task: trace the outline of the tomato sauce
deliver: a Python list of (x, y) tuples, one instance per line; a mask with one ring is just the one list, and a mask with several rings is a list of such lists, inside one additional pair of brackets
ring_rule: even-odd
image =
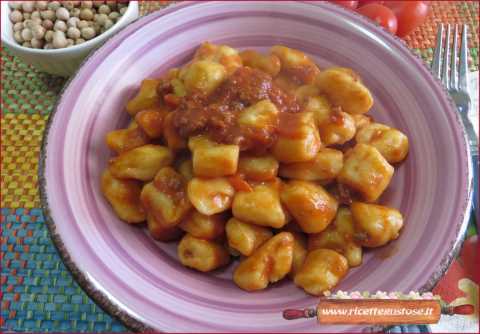
[(257, 149), (259, 148), (266, 149), (275, 143), (278, 129), (252, 129), (239, 126), (237, 120), (240, 111), (262, 100), (269, 99), (281, 113), (297, 113), (301, 109), (294, 96), (281, 90), (272, 80), (271, 76), (259, 70), (246, 67), (241, 67), (208, 97), (200, 93), (193, 93), (182, 99), (178, 107), (173, 113), (173, 125), (180, 136), (186, 138), (194, 135), (207, 134), (214, 140), (218, 142), (239, 145), (241, 150)]

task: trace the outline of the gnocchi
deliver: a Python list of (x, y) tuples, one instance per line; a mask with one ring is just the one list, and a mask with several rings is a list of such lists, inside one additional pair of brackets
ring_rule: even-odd
[(273, 234), (271, 230), (265, 227), (255, 225), (243, 222), (235, 218), (232, 218), (227, 222), (225, 230), (229, 246), (244, 256), (250, 256), (256, 249), (273, 236)]
[(189, 181), (187, 189), (188, 197), (193, 206), (201, 213), (205, 215), (213, 215), (227, 210), (231, 207), (235, 191), (233, 187), (226, 178), (222, 178), (204, 179), (195, 177)]
[(377, 247), (385, 245), (390, 241), (398, 238), (400, 229), (403, 227), (403, 216), (398, 210), (379, 205), (357, 202), (353, 202), (351, 206), (351, 210), (356, 232), (355, 235), (355, 240), (361, 245), (367, 247)]
[(249, 192), (245, 192), (241, 191), (236, 193), (233, 200), (232, 211), (234, 217), (240, 220), (262, 226), (268, 226), (276, 228), (282, 228), (287, 222), (287, 216), (280, 202), (279, 189), (279, 182), (269, 182), (267, 183), (259, 184), (253, 187), (253, 191)]
[(163, 167), (170, 165), (173, 161), (173, 153), (167, 148), (159, 145), (147, 144), (148, 145), (141, 146), (120, 154), (119, 156), (110, 160), (109, 165), (110, 170), (113, 175), (118, 178), (130, 178), (145, 181), (152, 180), (157, 172)]
[(292, 234), (288, 232), (281, 232), (267, 241), (250, 256), (240, 262), (234, 272), (233, 277), (234, 282), (241, 288), (248, 291), (260, 290), (266, 288), (269, 283), (273, 283), (278, 281), (287, 275), (291, 269), (293, 258), (293, 246), (294, 240)]
[(279, 171), (279, 175), (286, 178), (310, 181), (317, 181), (322, 184), (327, 184), (334, 180), (343, 168), (343, 152), (329, 148), (322, 148), (311, 161), (293, 163), (289, 164), (281, 164)]
[(267, 54), (251, 50), (239, 51), (229, 46), (205, 42), (200, 45), (191, 61), (180, 67), (170, 69), (163, 76), (143, 80), (137, 93), (125, 106), (131, 119), (128, 126), (108, 132), (104, 141), (113, 154), (100, 179), (101, 191), (117, 216), (127, 223), (136, 224), (146, 221), (145, 226), (152, 238), (160, 242), (178, 241), (177, 256), (182, 265), (201, 272), (209, 272), (238, 260), (232, 276), (234, 283), (244, 291), (259, 291), (286, 277), (309, 294), (318, 295), (335, 287), (352, 268), (362, 264), (363, 249), (383, 246), (398, 238), (404, 223), (402, 214), (397, 210), (377, 203), (391, 182), (395, 165), (407, 158), (409, 147), (408, 136), (392, 126), (377, 123), (367, 113), (373, 105), (373, 96), (357, 74), (350, 68), (332, 67), (321, 70), (306, 53), (280, 45), (273, 46)]
[(333, 223), (326, 228), (323, 232), (316, 234), (310, 234), (308, 238), (308, 249), (311, 250), (323, 248), (331, 249), (345, 256), (348, 262), (349, 267), (354, 267), (359, 266), (362, 262), (362, 249), (355, 239), (355, 227), (351, 211), (347, 207), (343, 207), (338, 210), (337, 215)]
[(344, 256), (333, 250), (327, 249), (317, 249), (308, 253), (301, 268), (295, 276), (294, 281), (296, 285), (304, 289), (308, 293), (314, 295), (320, 295), (324, 292), (333, 288), (348, 272), (348, 264), (347, 260)]
[(309, 181), (293, 180), (283, 186), (280, 196), (282, 202), (295, 219), (302, 230), (307, 233), (318, 233), (324, 230), (331, 222), (334, 219), (338, 206), (336, 199), (332, 196), (321, 186)]
[(393, 175), (394, 169), (385, 159), (375, 147), (362, 143), (358, 143), (346, 156), (343, 167), (337, 178), (339, 182), (348, 186), (362, 194), (366, 201), (371, 202), (377, 200), (389, 184)]
[(359, 76), (351, 70), (346, 68), (334, 67), (325, 70), (318, 74), (315, 80), (315, 83), (322, 93), (326, 94), (332, 103), (341, 107), (342, 110), (350, 114), (363, 114), (369, 111), (373, 104), (373, 99), (369, 91), (360, 80)]
[(197, 238), (187, 233), (181, 240), (178, 246), (177, 252), (179, 260), (184, 266), (192, 268), (202, 272), (207, 272), (218, 268), (224, 266), (230, 262), (230, 255), (226, 248), (220, 244), (213, 241)]
[(372, 123), (364, 126), (358, 131), (355, 138), (358, 143), (363, 143), (368, 144), (376, 148), (389, 163), (397, 163), (403, 160), (406, 156), (408, 152), (408, 140), (407, 136), (398, 130), (379, 123)]
[(225, 216), (221, 214), (212, 215), (208, 216), (202, 214), (197, 211), (195, 211), (185, 218), (179, 225), (180, 228), (191, 235), (198, 238), (212, 240), (222, 236), (225, 230)]
[(120, 179), (113, 176), (109, 169), (106, 169), (103, 173), (101, 179), (101, 188), (104, 195), (113, 208), (119, 218), (129, 223), (138, 223), (144, 221), (146, 217), (146, 213), (142, 206), (140, 201), (141, 183), (135, 180), (125, 179)]

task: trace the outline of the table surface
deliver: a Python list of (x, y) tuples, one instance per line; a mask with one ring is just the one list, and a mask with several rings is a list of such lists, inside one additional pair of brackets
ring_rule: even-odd
[[(1, 55), (1, 131), (1, 250), (1, 308), (0, 327), (2, 331), (60, 331), (117, 332), (126, 331), (125, 327), (102, 310), (87, 296), (74, 280), (62, 262), (49, 237), (39, 199), (37, 170), (40, 145), (45, 125), (59, 93), (66, 80), (41, 73), (12, 56), (6, 48), (1, 48)], [(469, 25), (470, 70), (478, 70), (478, 2), (443, 2), (432, 2), (429, 16), (424, 24), (406, 38), (406, 43), (427, 62), (432, 59), (437, 23), (465, 23)], [(164, 2), (140, 2), (141, 15), (165, 6)], [(471, 225), (469, 234), (473, 234), (475, 230)]]

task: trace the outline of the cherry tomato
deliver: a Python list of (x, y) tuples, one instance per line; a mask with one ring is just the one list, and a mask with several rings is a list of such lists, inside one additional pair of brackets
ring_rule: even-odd
[(395, 34), (397, 30), (397, 19), (394, 13), (388, 8), (380, 4), (372, 3), (359, 8), (357, 11), (361, 14), (375, 21), (384, 27), (388, 30), (393, 34)]
[(351, 9), (356, 9), (359, 1), (329, 1), (335, 3), (344, 7)]
[(384, 1), (367, 0), (359, 0), (358, 2), (358, 6), (359, 8), (368, 4), (374, 3), (383, 4), (386, 2)]
[(404, 37), (412, 31), (423, 23), (425, 19), (428, 14), (429, 7), (426, 1), (386, 1), (385, 6), (389, 7), (397, 17), (398, 24), (397, 35), (400, 37)]

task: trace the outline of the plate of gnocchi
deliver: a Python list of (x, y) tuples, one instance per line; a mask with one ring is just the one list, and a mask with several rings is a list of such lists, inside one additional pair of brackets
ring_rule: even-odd
[(446, 92), (425, 66), (401, 41), (359, 15), (328, 3), (210, 2), (186, 2), (149, 15), (131, 24), (91, 55), (66, 86), (50, 119), (43, 143), (40, 173), (42, 198), (51, 235), (63, 259), (79, 283), (96, 302), (134, 330), (236, 332), (280, 332), (357, 331), (362, 328), (347, 326), (320, 326), (310, 319), (287, 321), (282, 318), (283, 309), (313, 307), (321, 297), (338, 290), (357, 291), (407, 291), (431, 289), (444, 272), (461, 244), (470, 205), (469, 186), (471, 178), (467, 145), (461, 123)]

